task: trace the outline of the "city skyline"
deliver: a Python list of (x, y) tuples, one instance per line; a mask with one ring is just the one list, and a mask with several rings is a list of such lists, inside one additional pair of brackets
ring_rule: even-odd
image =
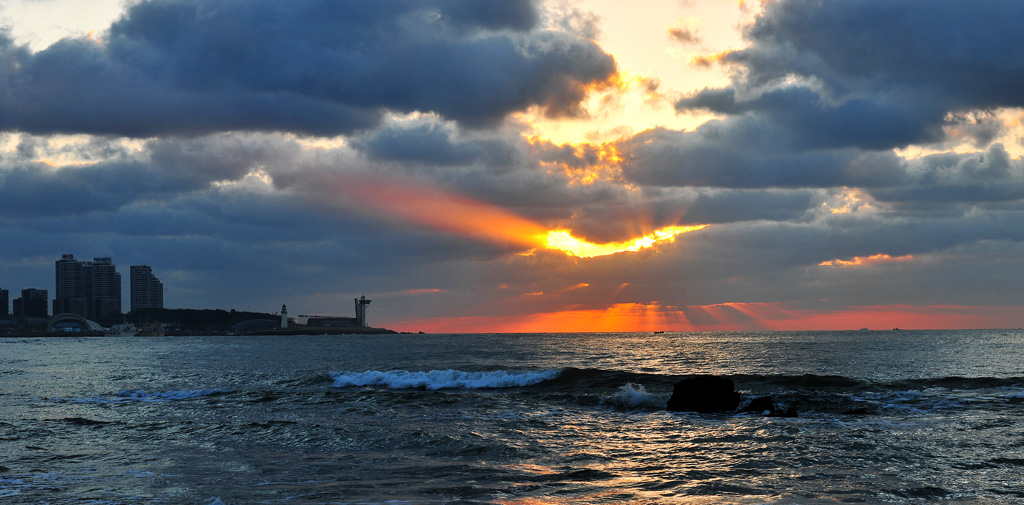
[[(130, 310), (124, 310), (123, 289), (124, 281), (111, 257), (97, 257), (90, 260), (76, 259), (73, 253), (63, 253), (55, 262), (54, 288), (51, 308), (48, 289), (32, 288), (23, 288), (21, 292), (34, 291), (43, 293), (46, 317), (67, 313), (75, 314), (89, 320), (102, 321), (112, 321), (131, 311), (147, 308), (163, 308), (163, 285), (148, 265), (131, 265), (128, 281)], [(5, 305), (0, 315), (18, 318), (16, 310), (8, 310), (7, 303), (10, 289), (0, 286), (3, 295), (0, 299)], [(38, 313), (30, 317), (42, 317)]]
[(1024, 97), (1019, 93), (1024, 57), (1017, 25), (1024, 4), (1008, 0), (964, 1), (652, 0), (640, 8), (611, 0), (472, 2), (230, 2), (187, 0), (12, 0), (0, 6), (0, 80), (8, 92), (0, 100), (0, 281), (5, 287), (38, 286), (55, 257), (68, 250), (158, 267), (168, 306), (272, 311), (284, 303), (304, 313), (339, 313), (361, 294), (374, 299), (373, 323), (396, 330), (437, 332), (874, 329), (1023, 327), (1024, 314)]

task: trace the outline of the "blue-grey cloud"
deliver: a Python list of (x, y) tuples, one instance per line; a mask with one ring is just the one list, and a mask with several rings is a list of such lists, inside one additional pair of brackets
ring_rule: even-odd
[[(0, 136), (0, 278), (5, 288), (48, 287), (58, 255), (113, 256), (118, 264), (151, 263), (164, 281), (171, 305), (273, 310), (285, 302), (296, 311), (349, 313), (352, 295), (386, 293), (373, 317), (458, 316), (519, 313), (656, 301), (666, 306), (829, 299), (829, 303), (1021, 303), (1021, 252), (1024, 241), (1024, 164), (996, 143), (1004, 127), (983, 109), (1020, 104), (1008, 89), (1021, 63), (1018, 46), (982, 53), (1012, 39), (1006, 25), (1020, 9), (1007, 1), (971, 4), (977, 15), (949, 2), (772, 2), (747, 34), (751, 46), (724, 57), (738, 71), (732, 84), (682, 99), (677, 108), (713, 110), (722, 116), (691, 131), (649, 130), (616, 144), (625, 162), (609, 165), (603, 146), (554, 144), (525, 138), (510, 121), (494, 127), (507, 113), (538, 104), (553, 114), (576, 114), (585, 85), (609, 77), (615, 62), (588, 39), (597, 28), (587, 16), (569, 17), (566, 33), (545, 32), (531, 2), (390, 1), (369, 3), (155, 0), (136, 3), (97, 41), (67, 38), (37, 53), (3, 38), (0, 48), (0, 128), (21, 130)], [(502, 207), (549, 227), (566, 227), (594, 241), (622, 240), (667, 224), (713, 224), (654, 250), (583, 260), (543, 251), (519, 257), (520, 251), (335, 205), (344, 194), (324, 194), (326, 183), (367, 175), (428, 185)], [(823, 261), (875, 255), (913, 255), (916, 260), (848, 269), (818, 266)], [(948, 152), (908, 160), (891, 149), (918, 142), (933, 150), (974, 144), (979, 153)], [(154, 139), (135, 141), (99, 135), (65, 142), (45, 136), (54, 132), (108, 133)], [(313, 147), (293, 134), (346, 134), (334, 147)], [(445, 293), (402, 298), (415, 288), (443, 289)], [(598, 179), (581, 184), (572, 174), (600, 170)]]
[(905, 178), (899, 157), (890, 152), (861, 151), (853, 148), (825, 148), (809, 149), (796, 146), (790, 133), (774, 127), (770, 121), (756, 116), (740, 116), (706, 123), (691, 133), (661, 129), (649, 130), (620, 143), (620, 150), (625, 154), (622, 171), (627, 180), (649, 185), (726, 187), (733, 188), (796, 188), (850, 186), (863, 187), (879, 187), (897, 183)]
[(433, 112), (470, 126), (493, 125), (511, 112), (538, 105), (553, 115), (578, 114), (585, 86), (608, 78), (615, 72), (615, 61), (590, 40), (538, 28), (536, 7), (524, 0), (488, 5), (477, 2), (393, 0), (366, 4), (317, 0), (282, 2), (272, 0), (203, 2), (198, 0), (149, 0), (130, 6), (99, 43), (87, 38), (64, 39), (35, 54), (0, 34), (0, 127), (36, 133), (77, 132), (143, 137), (163, 134), (194, 135), (227, 130), (289, 131), (327, 136), (375, 127), (385, 111)]
[(408, 163), (424, 166), (475, 166), (487, 171), (497, 172), (533, 164), (524, 148), (524, 142), (518, 136), (494, 135), (484, 138), (457, 139), (457, 128), (437, 121), (425, 120), (409, 125), (385, 124), (381, 129), (352, 137), (348, 143), (374, 161)]
[[(319, 206), (299, 183), (279, 186), (245, 176), (255, 168), (272, 180), (289, 175), (307, 181), (323, 175), (363, 171), (401, 174), (386, 161), (373, 161), (348, 148), (306, 150), (286, 135), (232, 134), (192, 139), (167, 139), (143, 143), (124, 166), (109, 162), (83, 166), (45, 167), (57, 175), (27, 171), (18, 177), (48, 177), (33, 184), (0, 185), (0, 203), (24, 192), (28, 200), (51, 201), (57, 178), (68, 178), (91, 196), (83, 201), (70, 189), (58, 195), (69, 205), (60, 215), (11, 215), (12, 206), (0, 211), (0, 232), (18, 245), (0, 252), (0, 277), (16, 287), (48, 287), (54, 259), (66, 251), (85, 257), (113, 255), (118, 264), (152, 263), (168, 287), (167, 299), (176, 306), (274, 310), (282, 303), (301, 311), (348, 313), (351, 295), (423, 288), (447, 289), (443, 295), (404, 298), (396, 294), (374, 314), (378, 317), (464, 315), (452, 303), (474, 303), (474, 315), (544, 311), (551, 303), (600, 308), (605, 304), (657, 301), (667, 305), (830, 298), (856, 304), (925, 300), (950, 303), (978, 292), (1012, 302), (1020, 297), (1012, 281), (1020, 276), (997, 270), (1020, 262), (998, 263), (995, 252), (984, 253), (987, 244), (1012, 254), (1022, 240), (1024, 209), (1019, 200), (996, 202), (929, 202), (877, 198), (875, 211), (835, 215), (819, 209), (828, 189), (643, 188), (638, 193), (572, 186), (532, 164), (486, 178), (487, 170), (466, 170), (466, 165), (430, 165), (465, 195), (477, 183), (481, 194), (540, 192), (545, 184), (552, 186), (534, 205), (558, 210), (548, 223), (567, 222), (593, 238), (621, 239), (649, 224), (662, 224), (682, 215), (683, 222), (713, 222), (714, 226), (685, 236), (659, 250), (580, 261), (550, 252), (522, 258), (503, 248), (410, 225), (383, 224), (370, 215)], [(907, 179), (886, 188), (911, 188), (930, 178), (955, 186), (960, 181), (982, 176), (997, 184), (1016, 178), (1017, 163), (994, 149), (990, 154), (930, 156), (905, 166)], [(918, 256), (919, 261), (852, 271), (817, 266), (819, 262), (881, 253)], [(977, 254), (989, 259), (976, 278), (968, 276)], [(515, 177), (530, 182), (515, 190), (497, 188)], [(929, 286), (927, 298), (906, 286), (910, 282)], [(19, 263), (25, 257), (46, 259), (36, 266)], [(36, 144), (33, 155), (45, 155), (48, 147)], [(516, 297), (526, 292), (546, 292), (546, 296)], [(557, 294), (585, 282), (591, 287)], [(87, 145), (86, 151), (118, 148)], [(115, 202), (107, 207), (97, 201), (102, 197)], [(147, 188), (144, 180), (163, 181)], [(462, 144), (448, 136), (442, 143)]]
[(703, 190), (686, 210), (685, 223), (710, 224), (746, 221), (770, 221), (793, 222), (805, 219), (810, 210), (820, 205), (822, 199), (820, 193), (811, 190), (799, 189), (795, 190)]
[(1018, 84), (1024, 77), (1024, 50), (1015, 20), (1024, 15), (1024, 5), (1011, 0), (990, 0), (979, 2), (913, 0), (894, 3), (882, 0), (821, 2), (813, 0), (785, 0), (769, 3), (744, 35), (752, 43), (748, 48), (727, 53), (722, 60), (739, 69), (731, 87), (705, 90), (676, 103), (679, 110), (705, 109), (728, 114), (748, 112), (762, 114), (777, 127), (792, 131), (804, 145), (817, 146), (848, 146), (881, 149), (941, 141), (943, 125), (951, 113), (1024, 105)]
[(911, 0), (895, 3), (882, 0), (820, 2), (813, 0), (787, 0), (766, 5), (765, 11), (747, 31), (746, 36), (754, 45), (750, 48), (731, 53), (725, 60), (743, 65), (749, 82), (762, 84), (795, 75), (816, 78), (831, 92), (840, 96), (865, 91), (925, 91), (921, 99), (939, 98), (950, 108), (981, 108), (1024, 103), (1015, 83), (1024, 77), (1024, 48), (1019, 44), (1020, 32), (1015, 20), (1024, 14), (1024, 5), (1012, 0), (989, 0), (967, 3), (955, 0)]
[(680, 110), (706, 109), (716, 112), (736, 115), (755, 114), (769, 123), (768, 127), (788, 135), (792, 147), (813, 149), (853, 147), (867, 149), (883, 149), (941, 141), (944, 135), (942, 128), (948, 110), (931, 100), (907, 100), (901, 96), (873, 95), (869, 97), (853, 97), (831, 104), (815, 90), (797, 85), (767, 91), (747, 100), (737, 100), (735, 89), (709, 89), (677, 102), (676, 107)]
[[(431, 117), (415, 121), (388, 122), (376, 130), (352, 136), (348, 143), (371, 163), (366, 169), (378, 174), (421, 180), (454, 192), (498, 205), (531, 218), (549, 221), (567, 220), (587, 206), (612, 205), (628, 193), (618, 185), (606, 182), (574, 187), (564, 172), (543, 166), (542, 162), (554, 160), (551, 152), (560, 150), (548, 144), (532, 145), (515, 129), (502, 129), (486, 132), (468, 132), (455, 125)], [(571, 163), (570, 155), (564, 158)]]
[(1001, 144), (994, 144), (987, 151), (963, 154), (951, 153), (936, 154), (905, 162), (907, 177), (904, 184), (870, 189), (870, 193), (878, 200), (913, 205), (928, 205), (949, 208), (957, 204), (975, 204), (989, 202), (1011, 202), (1024, 203), (1024, 159), (1012, 159)]
[[(0, 213), (5, 216), (66, 216), (99, 211), (111, 211), (140, 200), (166, 200), (207, 188), (219, 181), (235, 181), (263, 166), (276, 166), (296, 159), (298, 145), (273, 137), (252, 137), (227, 135), (182, 141), (173, 139), (155, 139), (144, 142), (141, 152), (130, 152), (112, 142), (104, 142), (94, 138), (83, 146), (51, 148), (48, 143), (37, 137), (25, 137), (17, 147), (18, 156), (14, 159), (0, 160)], [(91, 163), (56, 166), (33, 159), (68, 153), (85, 160), (107, 154), (111, 156)]]

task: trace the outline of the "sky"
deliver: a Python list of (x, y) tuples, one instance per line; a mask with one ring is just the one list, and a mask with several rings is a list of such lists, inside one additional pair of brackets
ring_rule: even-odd
[(368, 324), (403, 331), (448, 332), (810, 330), (917, 328), (1019, 328), (1024, 324), (1024, 38), (1016, 20), (1024, 17), (1020, 1), (886, 0), (647, 0), (641, 5), (611, 0), (502, 1), (408, 0), (365, 2), (245, 0), (1, 0), (0, 13), (0, 287), (16, 295), (27, 288), (54, 289), (54, 262), (67, 252), (81, 259), (111, 256), (123, 276), (126, 311), (128, 265), (147, 264), (164, 284), (167, 308), (217, 308), (288, 313), (352, 316), (355, 296), (370, 298)]

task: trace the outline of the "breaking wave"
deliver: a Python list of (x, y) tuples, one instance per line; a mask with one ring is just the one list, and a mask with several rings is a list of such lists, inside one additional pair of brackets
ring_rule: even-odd
[(605, 401), (608, 404), (622, 407), (637, 408), (665, 408), (667, 403), (666, 398), (654, 395), (648, 392), (644, 386), (639, 384), (627, 383), (619, 388), (616, 393)]
[[(779, 375), (732, 375), (737, 389), (746, 398), (771, 395), (781, 407), (792, 407), (802, 413), (837, 414), (876, 414), (886, 411), (914, 412), (971, 408), (997, 408), (1024, 403), (1024, 377), (943, 377), (889, 382), (857, 378), (806, 374), (793, 376)], [(551, 398), (566, 396), (585, 404), (604, 405), (624, 408), (663, 409), (676, 383), (690, 375), (669, 375), (586, 368), (567, 368), (536, 371), (498, 371), (471, 372), (456, 370), (407, 371), (403, 370), (330, 373), (333, 387), (371, 386), (395, 389), (439, 390), (444, 389), (492, 389), (529, 387), (531, 391)]]
[(505, 388), (528, 386), (558, 377), (562, 370), (554, 370), (523, 372), (494, 371), (482, 372), (470, 372), (455, 370), (433, 370), (425, 372), (413, 372), (400, 370), (388, 371), (371, 371), (361, 372), (336, 372), (331, 374), (334, 381), (333, 386), (337, 388), (355, 386), (383, 386), (396, 389), (472, 389)]

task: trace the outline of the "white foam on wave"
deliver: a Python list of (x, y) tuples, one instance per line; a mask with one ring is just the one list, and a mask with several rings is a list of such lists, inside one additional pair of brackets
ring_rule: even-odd
[(628, 383), (620, 387), (613, 396), (605, 400), (606, 403), (618, 406), (636, 408), (647, 407), (662, 408), (666, 407), (667, 401), (664, 399), (648, 393), (643, 385)]
[(474, 389), (519, 387), (532, 385), (558, 376), (562, 370), (555, 370), (524, 372), (493, 371), (485, 372), (468, 372), (456, 370), (433, 370), (425, 372), (413, 372), (401, 370), (385, 371), (371, 371), (361, 372), (336, 372), (331, 374), (334, 381), (333, 387), (366, 386), (384, 386), (396, 389), (423, 388), (432, 390), (443, 389)]
[(954, 409), (963, 407), (964, 398), (949, 395), (947, 390), (940, 388), (935, 388), (922, 391), (916, 390), (895, 391), (884, 394), (873, 395), (868, 397), (869, 400), (877, 401), (882, 408), (912, 412), (921, 412), (937, 410)]

